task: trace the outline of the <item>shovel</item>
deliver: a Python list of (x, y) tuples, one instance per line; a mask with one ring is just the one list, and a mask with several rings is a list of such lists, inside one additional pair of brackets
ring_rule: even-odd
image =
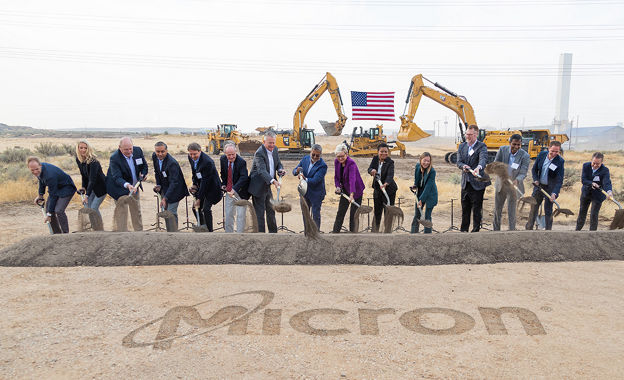
[[(567, 209), (561, 208), (559, 204), (556, 200), (555, 200), (551, 202), (554, 203), (557, 209), (554, 211), (552, 216), (555, 217), (559, 215), (559, 214), (563, 214), (567, 216), (573, 216), (574, 214), (571, 210)], [(545, 195), (548, 200), (551, 200), (549, 195), (545, 190), (538, 186), (534, 184), (532, 184), (536, 187)]]
[[(58, 234), (62, 233), (61, 229), (55, 216), (52, 216), (50, 221), (46, 222), (48, 226), (49, 232), (52, 236), (54, 234)], [(37, 199), (37, 205), (40, 206), (44, 219), (46, 219), (47, 215), (45, 209), (45, 202), (43, 199), (39, 199), (38, 201)]]
[(482, 176), (475, 171), (474, 169), (469, 168), (467, 169), (462, 169), (472, 174), (477, 180), (478, 181), (482, 182), (486, 182), (490, 181), (490, 178), (486, 176)]
[(162, 197), (160, 193), (157, 193), (157, 195), (159, 206), (161, 211), (157, 213), (157, 217), (160, 217), (165, 219), (165, 224), (167, 228), (167, 232), (177, 232), (177, 229), (175, 215), (170, 211), (164, 209), (164, 207), (160, 206), (160, 205), (162, 201)]
[(380, 179), (380, 175), (376, 175), (375, 179), (379, 185), (385, 197), (387, 202), (384, 206), (386, 207), (386, 214), (384, 218), (384, 233), (390, 233), (392, 228), (392, 224), (395, 218), (397, 218), (399, 225), (403, 221), (404, 215), (403, 211), (399, 207), (391, 205), (389, 197)]
[(258, 233), (258, 228), (257, 215), (254, 208), (252, 203), (248, 200), (243, 199), (239, 198), (238, 194), (234, 190), (234, 195), (231, 196), (234, 200), (234, 205), (239, 206), (247, 207), (249, 211), (250, 215), (249, 215), (251, 223), (251, 233)]
[[(431, 221), (424, 219), (424, 214), (423, 207), (421, 207), (420, 210), (420, 219), (417, 219), (418, 223), (422, 225), (423, 227), (428, 228), (432, 228), (433, 225)], [(417, 194), (417, 192), (410, 187), (411, 192), (412, 191), (416, 198), (416, 203), (420, 202), (419, 201)]]
[[(101, 217), (96, 210), (85, 206), (79, 210), (79, 226), (82, 232), (85, 230), (84, 216), (85, 214), (88, 216), (91, 227), (94, 231), (103, 231), (103, 222)], [(86, 198), (84, 191), (79, 191), (79, 192), (83, 205)]]
[(276, 212), (283, 213), (291, 211), (292, 207), (291, 205), (283, 201), (279, 201), (279, 197), (281, 188), (282, 180), (282, 176), (278, 176), (278, 182), (277, 195), (276, 197), (277, 201), (273, 200), (271, 200), (271, 205)]
[[(615, 203), (619, 208), (618, 210), (615, 210), (615, 214), (613, 219), (609, 227), (609, 230), (621, 229), (624, 228), (624, 210), (622, 205), (612, 197), (611, 196), (611, 201)], [(600, 190), (603, 194), (609, 198), (609, 194), (601, 188), (600, 189)]]
[(199, 211), (197, 208), (193, 208), (193, 210), (195, 214), (197, 220), (197, 224), (193, 225), (192, 226), (193, 231), (196, 232), (208, 232), (208, 229), (206, 225), (205, 224), (201, 225), (200, 226), (201, 221)]
[(351, 203), (357, 207), (356, 214), (355, 212), (354, 219), (355, 223), (354, 226), (355, 232), (358, 232), (359, 228), (359, 219), (360, 215), (367, 214), (371, 212), (372, 212), (373, 208), (371, 206), (361, 205), (354, 201), (351, 201), (350, 197), (345, 194), (346, 193), (341, 192), (341, 195)]
[(526, 196), (521, 192), (517, 186), (516, 187), (510, 178), (509, 179), (508, 165), (502, 162), (495, 161), (488, 164), (485, 169), (485, 172), (489, 174), (493, 174), (497, 176), (504, 182), (502, 186), (509, 186), (513, 187), (519, 196), (519, 201), (525, 203), (532, 205), (537, 205), (536, 199), (530, 196)]

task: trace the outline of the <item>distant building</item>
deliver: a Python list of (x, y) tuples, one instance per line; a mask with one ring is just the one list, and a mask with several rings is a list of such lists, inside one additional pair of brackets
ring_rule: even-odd
[(573, 128), (571, 132), (571, 142), (574, 148), (581, 150), (586, 149), (619, 150), (624, 149), (624, 127), (615, 125), (615, 126), (583, 127), (577, 128)]

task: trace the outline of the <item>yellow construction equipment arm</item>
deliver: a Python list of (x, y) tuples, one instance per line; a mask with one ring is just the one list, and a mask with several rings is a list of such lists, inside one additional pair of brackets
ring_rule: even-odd
[(399, 133), (397, 137), (399, 141), (415, 141), (430, 136), (416, 125), (413, 121), (416, 112), (419, 105), (420, 100), (423, 95), (452, 110), (459, 116), (464, 125), (463, 128), (460, 122), (460, 129), (462, 140), (465, 141), (464, 130), (470, 125), (476, 125), (476, 120), (472, 106), (464, 97), (460, 96), (436, 83), (433, 85), (445, 91), (443, 92), (431, 88), (424, 85), (423, 76), (420, 74), (413, 76), (410, 86), (406, 103), (409, 103), (409, 110), (407, 114), (400, 117), (401, 121), (401, 125)]
[(293, 118), (293, 138), (299, 142), (301, 130), (304, 124), (304, 120), (307, 113), (325, 91), (328, 90), (331, 96), (336, 112), (338, 116), (338, 120), (334, 123), (329, 123), (323, 126), (327, 135), (336, 136), (340, 135), (346, 122), (347, 118), (344, 114), (341, 96), (336, 79), (328, 71), (323, 78), (310, 92), (298, 106)]

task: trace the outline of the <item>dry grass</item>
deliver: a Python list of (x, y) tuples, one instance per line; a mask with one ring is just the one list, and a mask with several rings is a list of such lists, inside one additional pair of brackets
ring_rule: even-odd
[(21, 179), (13, 181), (7, 181), (0, 184), (0, 203), (7, 203), (29, 201), (34, 200), (38, 194), (38, 186), (37, 181), (33, 179)]

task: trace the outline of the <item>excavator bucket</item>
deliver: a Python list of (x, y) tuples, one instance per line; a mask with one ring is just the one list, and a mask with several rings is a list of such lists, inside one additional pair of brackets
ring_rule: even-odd
[(412, 141), (416, 141), (430, 136), (431, 135), (425, 132), (421, 129), (413, 122), (409, 122), (409, 123), (401, 125), (400, 130), (397, 136), (397, 140), (404, 142)]
[(323, 129), (328, 136), (335, 136), (337, 131), (336, 124), (336, 122), (329, 122), (322, 120), (318, 120), (321, 125)]

